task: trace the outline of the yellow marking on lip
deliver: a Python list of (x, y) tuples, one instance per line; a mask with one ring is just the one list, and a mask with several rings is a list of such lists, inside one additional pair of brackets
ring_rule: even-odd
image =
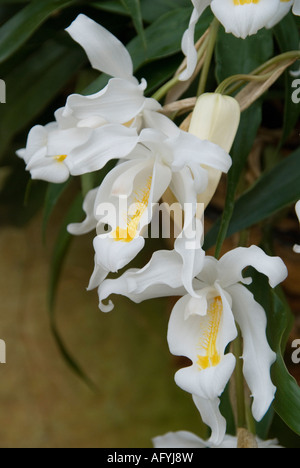
[(57, 155), (59, 156), (55, 156), (55, 160), (60, 163), (64, 162), (67, 157), (67, 155)]
[(140, 221), (148, 206), (151, 189), (152, 180), (152, 176), (150, 176), (147, 183), (146, 187), (140, 196), (135, 199), (134, 203), (136, 207), (135, 214), (127, 216), (127, 225), (126, 229), (120, 228), (119, 225), (112, 234), (113, 239), (116, 241), (126, 242), (126, 243), (130, 242), (135, 238), (138, 228)]
[(217, 366), (220, 362), (220, 356), (217, 350), (216, 344), (223, 310), (223, 306), (221, 297), (217, 296), (210, 305), (207, 312), (207, 315), (209, 323), (207, 330), (204, 334), (204, 338), (201, 344), (201, 348), (205, 351), (205, 355), (197, 355), (197, 364), (201, 370)]
[(249, 4), (258, 4), (260, 0), (233, 0), (233, 2), (235, 6)]

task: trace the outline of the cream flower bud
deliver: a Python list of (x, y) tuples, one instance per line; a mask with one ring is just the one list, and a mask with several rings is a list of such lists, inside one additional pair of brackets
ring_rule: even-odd
[[(240, 107), (238, 103), (234, 98), (216, 93), (205, 93), (199, 97), (194, 110), (189, 128), (189, 132), (202, 140), (207, 140), (218, 145), (228, 153), (231, 148), (237, 132), (240, 120)], [(216, 169), (204, 167), (208, 170), (209, 180), (207, 190), (198, 197), (198, 203), (204, 203), (205, 209), (213, 197), (219, 183), (222, 173)]]

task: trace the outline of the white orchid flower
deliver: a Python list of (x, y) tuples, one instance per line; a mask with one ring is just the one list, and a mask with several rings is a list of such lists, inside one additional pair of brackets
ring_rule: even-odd
[[(215, 448), (220, 449), (227, 448), (237, 448), (238, 444), (237, 437), (229, 435), (225, 435), (223, 442), (217, 446), (209, 442), (204, 440), (192, 433), (187, 431), (179, 431), (177, 432), (170, 432), (164, 435), (155, 437), (152, 441), (154, 448), (158, 449), (163, 448), (183, 448), (187, 449), (196, 448)], [(257, 447), (261, 449), (270, 448), (282, 448), (278, 443), (277, 439), (271, 440), (266, 440), (264, 441), (257, 437), (256, 439)]]
[[(235, 368), (235, 357), (229, 352), (225, 352), (227, 345), (237, 337), (236, 321), (241, 329), (244, 346), (243, 357), (244, 363), (243, 372), (253, 397), (252, 413), (257, 422), (265, 415), (273, 399), (276, 390), (270, 379), (270, 368), (276, 357), (268, 344), (266, 336), (266, 317), (265, 312), (245, 286), (240, 283), (249, 284), (251, 279), (242, 277), (242, 270), (248, 266), (252, 266), (269, 277), (270, 287), (275, 287), (287, 277), (287, 269), (280, 258), (267, 256), (260, 248), (253, 246), (249, 248), (238, 248), (225, 254), (219, 261), (212, 257), (206, 257), (195, 263), (200, 268), (195, 277), (194, 285), (195, 295), (184, 295), (176, 304), (171, 314), (168, 331), (168, 341), (171, 354), (188, 357), (192, 361), (192, 365), (178, 371), (175, 376), (176, 383), (184, 390), (191, 393), (204, 422), (212, 429), (211, 443), (218, 445), (222, 442), (226, 431), (226, 422), (219, 410), (219, 397), (223, 392)], [(180, 287), (180, 273), (182, 269), (182, 260), (178, 254), (174, 252), (158, 252), (142, 271), (130, 270), (116, 280), (105, 280), (99, 288), (100, 305), (112, 294), (121, 294), (137, 302), (154, 297), (172, 295), (171, 290), (174, 286), (173, 295), (177, 294)], [(113, 308), (110, 301), (108, 308)]]
[(28, 136), (26, 148), (21, 150), (17, 151), (18, 156), (22, 158), (27, 165), (26, 169), (31, 172), (32, 178), (55, 183), (61, 183), (66, 181), (70, 175), (70, 169), (69, 165), (70, 159), (68, 156), (70, 152), (76, 145), (80, 145), (89, 139), (91, 131), (88, 129), (70, 129), (61, 131), (55, 121), (45, 126), (36, 126), (31, 129)]
[(300, 0), (192, 0), (194, 8), (190, 21), (189, 26), (183, 37), (182, 44), (182, 48), (183, 52), (187, 58), (187, 69), (179, 76), (182, 81), (188, 80), (194, 72), (197, 64), (197, 53), (194, 46), (194, 36), (196, 24), (205, 9), (210, 6), (214, 14), (224, 27), (227, 33), (233, 33), (236, 37), (245, 39), (248, 36), (255, 34), (264, 27), (271, 28), (281, 20), (293, 6), (293, 13), (300, 16)]
[[(296, 213), (299, 221), (300, 223), (300, 200), (299, 200), (296, 205)], [(294, 252), (299, 253), (300, 253), (300, 245), (295, 245), (294, 248)]]
[(138, 136), (136, 130), (115, 124), (111, 124), (94, 130), (87, 128), (81, 128), (73, 127), (61, 129), (57, 121), (44, 126), (36, 126), (31, 129), (28, 136), (26, 148), (17, 151), (18, 156), (25, 160), (26, 168), (31, 174), (32, 178), (42, 180), (53, 183), (61, 183), (66, 181), (70, 175), (74, 176), (96, 171), (104, 167), (109, 160), (114, 159), (121, 159), (127, 156), (137, 144), (138, 140)]
[[(84, 209), (87, 215), (83, 223), (68, 226), (69, 232), (75, 235), (83, 234), (93, 229), (97, 226), (98, 234), (94, 242), (96, 254), (95, 261), (95, 270), (90, 283), (90, 288), (98, 287), (110, 272), (116, 272), (125, 266), (140, 252), (144, 245), (144, 230), (151, 221), (153, 214), (153, 205), (158, 202), (166, 190), (170, 188), (185, 211), (186, 216), (183, 228), (183, 235), (176, 244), (177, 250), (184, 260), (184, 269), (186, 273), (186, 287), (191, 289), (193, 269), (189, 267), (195, 263), (195, 246), (188, 250), (184, 248), (188, 233), (196, 222), (195, 216), (197, 207), (197, 195), (206, 189), (208, 181), (207, 171), (201, 166), (212, 167), (223, 172), (227, 172), (231, 165), (231, 159), (227, 153), (218, 146), (210, 142), (201, 140), (193, 135), (180, 131), (174, 124), (173, 129), (173, 137), (168, 137), (163, 133), (156, 130), (146, 129), (142, 130), (139, 143), (127, 157), (128, 161), (124, 162), (113, 169), (106, 177), (98, 190), (94, 190), (87, 195), (84, 205)], [(191, 234), (199, 232), (199, 228), (194, 228)], [(108, 224), (109, 232), (103, 230)], [(196, 241), (191, 236), (190, 241)]]
[(73, 117), (77, 122), (77, 126), (95, 128), (110, 123), (117, 123), (141, 129), (148, 114), (154, 114), (162, 108), (156, 100), (143, 96), (148, 83), (143, 79), (140, 84), (133, 74), (133, 64), (129, 53), (124, 45), (112, 34), (100, 25), (81, 13), (76, 19), (66, 30), (70, 35), (85, 51), (93, 68), (112, 77), (105, 88), (96, 94), (85, 96), (75, 94), (70, 96), (62, 113), (63, 117)]

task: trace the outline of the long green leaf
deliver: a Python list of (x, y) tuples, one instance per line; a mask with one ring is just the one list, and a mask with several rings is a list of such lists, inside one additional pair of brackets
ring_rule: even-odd
[(69, 185), (70, 181), (68, 181), (62, 184), (49, 184), (47, 190), (46, 194), (44, 207), (43, 224), (43, 237), (45, 241), (46, 235), (46, 231), (48, 223), (52, 213), (60, 198)]
[(0, 151), (0, 155), (3, 154), (7, 146), (16, 133), (25, 128), (42, 112), (57, 94), (61, 91), (85, 60), (84, 55), (76, 48), (71, 48), (67, 46), (51, 40), (41, 46), (41, 48), (27, 59), (26, 63), (22, 63), (9, 74), (6, 79), (7, 89), (7, 104), (1, 107), (0, 136), (1, 144)]
[[(254, 295), (257, 302), (261, 304), (266, 313), (268, 322), (267, 333), (269, 343), (271, 347), (277, 355), (276, 361), (272, 367), (271, 372), (272, 380), (277, 389), (273, 404), (273, 408), (280, 417), (295, 433), (300, 434), (300, 423), (299, 419), (300, 409), (300, 388), (295, 380), (288, 371), (284, 362), (283, 356), (286, 348), (287, 341), (293, 322), (293, 316), (285, 298), (279, 286), (274, 291), (270, 288), (267, 277), (259, 273), (251, 268), (250, 270), (253, 281), (249, 288)], [(263, 430), (266, 422), (264, 421), (258, 424), (259, 431)], [(269, 418), (272, 416), (270, 411)], [(269, 419), (268, 427), (271, 421)], [(247, 276), (250, 274), (248, 270)]]
[(60, 9), (67, 7), (72, 4), (76, 3), (76, 0), (45, 0), (41, 1), (37, 0), (25, 7), (0, 28), (0, 64), (8, 58), (20, 48), (31, 36), (46, 20), (52, 13)]
[(72, 241), (72, 236), (67, 231), (67, 225), (72, 222), (81, 220), (82, 214), (82, 205), (83, 199), (80, 193), (75, 199), (68, 212), (59, 232), (55, 245), (51, 265), (49, 286), (48, 299), (48, 304), (50, 319), (50, 324), (52, 332), (61, 353), (69, 366), (91, 389), (95, 390), (96, 388), (94, 384), (69, 352), (59, 332), (56, 321), (55, 308), (57, 289), (63, 266)]
[(273, 40), (271, 31), (264, 29), (260, 31), (255, 35), (242, 39), (237, 38), (231, 34), (225, 33), (224, 27), (221, 27), (218, 36), (216, 47), (216, 75), (219, 83), (230, 76), (238, 74), (247, 74), (269, 59), (272, 55), (273, 51)]
[[(296, 24), (294, 15), (291, 13), (278, 23), (274, 29), (274, 33), (282, 53), (292, 50), (298, 50), (300, 38), (299, 35), (299, 31)], [(294, 78), (290, 75), (289, 70), (285, 73), (285, 105), (283, 122), (282, 135), (280, 144), (283, 145), (286, 140), (294, 128), (299, 118), (300, 112), (300, 108), (299, 104), (295, 104), (291, 98), (292, 90), (292, 85)], [(297, 62), (294, 67), (297, 71)]]
[(134, 24), (136, 30), (141, 40), (145, 50), (147, 46), (147, 44), (144, 29), (143, 20), (141, 10), (140, 0), (120, 0), (121, 2), (129, 13), (131, 17)]
[[(187, 27), (191, 13), (191, 8), (181, 8), (168, 12), (148, 27), (145, 31), (146, 40), (148, 45), (146, 53), (143, 48), (141, 40), (139, 37), (134, 38), (127, 46), (133, 60), (135, 70), (136, 70), (146, 63), (175, 54), (181, 50), (181, 44), (182, 36)], [(212, 17), (212, 13), (208, 10), (202, 15), (197, 25), (196, 32), (196, 37), (201, 36), (210, 24)]]
[[(244, 229), (246, 229), (266, 219), (294, 203), (300, 199), (300, 186), (299, 182), (300, 178), (300, 148), (292, 154), (284, 159), (272, 169), (261, 176), (255, 185), (238, 199), (235, 205), (232, 217), (227, 234), (229, 236)], [(205, 247), (210, 248), (216, 241), (220, 225), (219, 220), (207, 234), (206, 239)]]
[(277, 359), (272, 369), (272, 377), (274, 384), (277, 388), (275, 399), (273, 406), (276, 412), (291, 429), (300, 436), (300, 421), (299, 417), (300, 413), (300, 388), (295, 379), (291, 376), (286, 367), (283, 357), (286, 341), (284, 338), (286, 335), (286, 331), (290, 329), (291, 313), (286, 303), (283, 302), (275, 291), (273, 294), (273, 313), (271, 325), (272, 329), (270, 335), (277, 336), (277, 344), (276, 349), (277, 355)]

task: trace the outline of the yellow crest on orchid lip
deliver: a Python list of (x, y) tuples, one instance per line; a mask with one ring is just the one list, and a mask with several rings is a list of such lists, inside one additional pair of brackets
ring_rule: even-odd
[(259, 0), (233, 0), (233, 2), (235, 6), (249, 4), (257, 4), (261, 1)]
[(64, 162), (67, 157), (67, 155), (57, 155), (59, 156), (55, 156), (55, 160), (60, 163)]
[(221, 357), (217, 349), (217, 339), (223, 310), (223, 306), (221, 297), (217, 295), (211, 303), (209, 307), (207, 312), (207, 316), (209, 323), (200, 344), (201, 349), (204, 350), (205, 354), (197, 356), (197, 364), (201, 371), (208, 368), (217, 366), (220, 362)]
[(112, 234), (114, 240), (128, 243), (132, 241), (135, 237), (137, 233), (140, 221), (148, 206), (150, 196), (152, 180), (152, 176), (150, 176), (148, 180), (145, 188), (140, 195), (137, 195), (133, 203), (135, 210), (134, 215), (127, 215), (127, 226), (125, 229), (118, 226)]

